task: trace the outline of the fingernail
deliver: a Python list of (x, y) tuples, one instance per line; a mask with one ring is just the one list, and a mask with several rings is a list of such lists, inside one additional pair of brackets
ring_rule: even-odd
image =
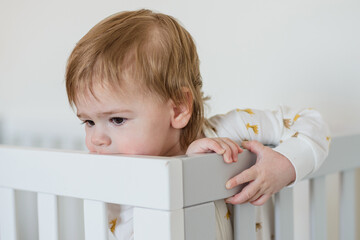
[(225, 199), (226, 204), (227, 203), (231, 203), (231, 202), (233, 199), (233, 197), (232, 197)]
[(231, 182), (229, 180), (226, 184), (226, 188), (229, 189), (231, 188)]
[(226, 150), (224, 149), (223, 148), (220, 152), (220, 154), (224, 154)]

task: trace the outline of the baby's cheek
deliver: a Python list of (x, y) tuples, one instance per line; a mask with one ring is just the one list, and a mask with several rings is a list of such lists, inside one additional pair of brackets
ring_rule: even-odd
[(94, 147), (92, 143), (91, 145), (91, 141), (89, 137), (86, 137), (85, 142), (87, 149), (91, 152), (96, 152)]
[(144, 148), (137, 143), (135, 141), (135, 143), (131, 141), (122, 141), (122, 142), (111, 145), (113, 146), (108, 150), (112, 153), (116, 153), (134, 155), (143, 155), (144, 153)]

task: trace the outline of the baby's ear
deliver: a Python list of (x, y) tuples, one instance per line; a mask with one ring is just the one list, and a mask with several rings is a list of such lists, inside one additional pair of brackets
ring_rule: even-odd
[(192, 114), (193, 98), (191, 91), (187, 88), (183, 87), (182, 90), (185, 97), (184, 101), (178, 105), (177, 105), (171, 100), (170, 99), (172, 106), (172, 114), (171, 123), (172, 127), (176, 128), (177, 129), (181, 129), (185, 127), (188, 123), (190, 119)]

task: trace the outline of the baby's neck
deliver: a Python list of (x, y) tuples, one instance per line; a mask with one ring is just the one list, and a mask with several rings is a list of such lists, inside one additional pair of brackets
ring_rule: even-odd
[(186, 149), (184, 150), (182, 150), (180, 145), (178, 141), (177, 143), (172, 146), (164, 155), (165, 156), (174, 156), (185, 155), (186, 151)]
[[(188, 145), (185, 149), (181, 149), (181, 147), (179, 143), (178, 142), (168, 150), (164, 155), (165, 156), (174, 156), (185, 155)], [(198, 135), (195, 140), (205, 138), (203, 131), (201, 131)]]

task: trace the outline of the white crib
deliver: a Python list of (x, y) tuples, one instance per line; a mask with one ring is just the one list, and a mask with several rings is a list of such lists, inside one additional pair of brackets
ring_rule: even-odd
[[(48, 150), (41, 148), (31, 148), (0, 145), (0, 240), (31, 239), (91, 239), (98, 240), (107, 239), (108, 227), (105, 203), (125, 204), (134, 206), (134, 240), (189, 240), (216, 239), (214, 200), (225, 198), (234, 194), (241, 189), (225, 190), (224, 183), (231, 177), (255, 163), (254, 155), (246, 151), (239, 155), (239, 161), (230, 165), (224, 163), (221, 157), (215, 154), (202, 154), (189, 157), (181, 156), (169, 158), (161, 157), (98, 155), (77, 151)], [(359, 230), (359, 205), (356, 169), (360, 167), (360, 160), (356, 151), (360, 144), (360, 135), (333, 138), (330, 155), (322, 168), (310, 177), (310, 216), (311, 239), (315, 240), (328, 239), (326, 206), (325, 179), (327, 175), (341, 171), (340, 192), (340, 230), (339, 239), (343, 240), (360, 239)], [(276, 239), (289, 240), (294, 238), (293, 188), (286, 188), (275, 196), (275, 217)], [(234, 206), (234, 240), (255, 239), (256, 232), (254, 207), (248, 204)], [(30, 198), (37, 205), (27, 205)], [(27, 195), (26, 202), (18, 200)], [(32, 212), (24, 216), (23, 211)]]

